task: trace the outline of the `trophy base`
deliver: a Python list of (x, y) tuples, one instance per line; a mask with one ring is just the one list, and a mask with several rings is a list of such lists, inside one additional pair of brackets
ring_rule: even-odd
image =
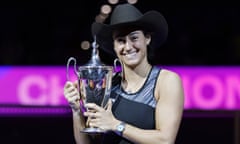
[(89, 127), (91, 128), (85, 128), (79, 132), (92, 134), (97, 133), (103, 133), (107, 132), (99, 128)]

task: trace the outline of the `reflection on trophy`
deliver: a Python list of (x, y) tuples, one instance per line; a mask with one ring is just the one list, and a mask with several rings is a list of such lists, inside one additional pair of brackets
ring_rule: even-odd
[[(80, 104), (81, 107), (84, 107), (84, 104), (89, 103), (94, 103), (104, 108), (108, 101), (110, 96), (111, 90), (111, 88), (113, 68), (112, 66), (108, 66), (102, 63), (100, 60), (98, 52), (98, 46), (96, 42), (96, 36), (95, 39), (92, 45), (92, 55), (90, 61), (86, 64), (77, 68), (76, 64), (76, 60), (73, 56), (68, 59), (67, 68), (67, 78), (69, 81), (69, 74), (68, 74), (70, 62), (74, 60), (74, 71), (78, 78), (78, 87), (81, 99)], [(81, 131), (81, 132), (92, 133), (99, 133), (104, 132), (104, 131), (98, 128), (90, 127), (86, 127), (86, 128)]]

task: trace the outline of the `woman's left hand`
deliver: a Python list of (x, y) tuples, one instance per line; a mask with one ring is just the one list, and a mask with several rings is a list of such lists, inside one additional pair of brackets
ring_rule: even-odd
[(85, 114), (83, 115), (88, 117), (88, 125), (91, 127), (97, 127), (103, 130), (107, 131), (114, 130), (116, 125), (117, 125), (118, 121), (113, 115), (112, 112), (112, 102), (113, 101), (109, 100), (107, 106), (105, 110), (104, 108), (99, 106), (94, 103), (89, 103), (84, 106), (88, 109), (91, 109), (84, 113)]

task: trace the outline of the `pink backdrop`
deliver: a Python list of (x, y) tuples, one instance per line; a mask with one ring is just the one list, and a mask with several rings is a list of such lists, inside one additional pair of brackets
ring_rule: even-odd
[[(9, 104), (29, 106), (67, 106), (67, 103), (63, 95), (63, 86), (66, 79), (66, 66), (43, 66), (33, 67), (35, 66), (28, 67), (20, 66), (22, 67), (12, 66), (2, 66), (0, 69), (0, 104)], [(231, 110), (240, 109), (240, 67), (182, 67), (164, 66), (162, 67), (167, 68), (179, 73), (183, 80), (185, 95), (185, 109), (192, 109), (215, 110)], [(74, 74), (72, 69), (70, 69), (70, 77), (72, 81), (77, 79)]]

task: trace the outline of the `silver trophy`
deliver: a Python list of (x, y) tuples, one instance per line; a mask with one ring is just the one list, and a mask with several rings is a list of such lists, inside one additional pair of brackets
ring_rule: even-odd
[[(99, 57), (98, 49), (98, 45), (96, 41), (96, 37), (94, 37), (94, 41), (92, 44), (92, 53), (90, 61), (86, 64), (77, 68), (76, 60), (73, 56), (68, 59), (67, 66), (67, 80), (69, 80), (69, 66), (71, 61), (74, 61), (74, 71), (78, 78), (78, 88), (80, 95), (80, 105), (82, 112), (86, 103), (94, 103), (104, 108), (105, 108), (106, 105), (110, 97), (112, 80), (113, 68), (112, 66), (108, 66), (102, 63)], [(106, 132), (101, 129), (93, 127), (86, 127), (86, 128), (81, 131), (81, 132), (90, 133), (101, 133)]]

